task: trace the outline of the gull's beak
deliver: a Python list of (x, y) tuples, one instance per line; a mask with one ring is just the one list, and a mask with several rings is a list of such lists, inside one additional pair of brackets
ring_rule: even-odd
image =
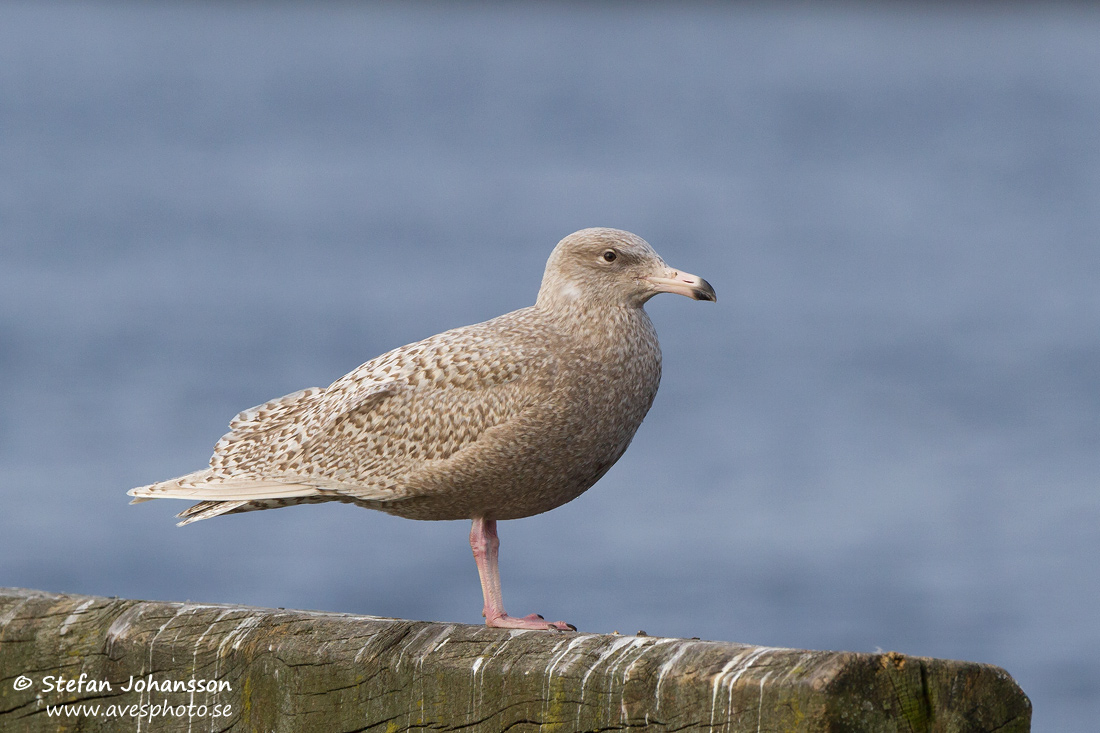
[(685, 272), (669, 269), (666, 273), (660, 276), (647, 276), (642, 279), (651, 284), (656, 292), (665, 292), (679, 294), (697, 300), (716, 302), (716, 294), (713, 288), (705, 279)]

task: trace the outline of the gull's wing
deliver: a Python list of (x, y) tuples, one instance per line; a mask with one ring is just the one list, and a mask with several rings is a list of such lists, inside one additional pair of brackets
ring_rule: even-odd
[(130, 491), (140, 501), (158, 497), (230, 502), (285, 501), (346, 497), (382, 501), (400, 497), (404, 478), (427, 462), (442, 461), (479, 440), (489, 430), (506, 423), (531, 408), (531, 391), (523, 388), (526, 381), (545, 372), (548, 351), (543, 340), (513, 337), (531, 335), (528, 320), (518, 311), (481, 324), (455, 329), (394, 350), (363, 364), (328, 387), (305, 389), (243, 411), (230, 422), (230, 431), (217, 442), (209, 469)]

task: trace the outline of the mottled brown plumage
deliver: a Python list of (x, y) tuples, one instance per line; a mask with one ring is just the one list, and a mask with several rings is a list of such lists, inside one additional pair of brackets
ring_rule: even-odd
[(181, 514), (183, 524), (222, 514), (331, 500), (348, 502), (413, 519), (474, 519), (495, 541), (495, 521), (539, 514), (569, 501), (593, 485), (622, 455), (652, 403), (660, 381), (661, 359), (656, 334), (642, 306), (656, 292), (677, 292), (697, 299), (714, 300), (714, 291), (704, 280), (670, 269), (642, 238), (614, 229), (586, 229), (562, 239), (549, 258), (536, 304), (478, 324), (451, 330), (374, 358), (325, 388), (306, 389), (239, 413), (216, 446), (208, 469), (129, 491), (136, 501), (157, 498), (187, 498), (201, 501)]

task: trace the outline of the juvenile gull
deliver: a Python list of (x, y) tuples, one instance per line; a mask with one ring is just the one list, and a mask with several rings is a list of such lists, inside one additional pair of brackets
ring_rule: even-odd
[(482, 584), (486, 624), (498, 628), (573, 629), (564, 622), (547, 622), (540, 616), (511, 617), (504, 612), (498, 568), (497, 521), (540, 514), (572, 500), (593, 485), (623, 454), (652, 403), (660, 382), (661, 358), (657, 335), (642, 305), (655, 294), (670, 291), (698, 300), (716, 301), (714, 289), (703, 279), (668, 267), (644, 239), (622, 230), (592, 227), (563, 238), (550, 255), (535, 305), (477, 324), (454, 329), (392, 351), (367, 362), (325, 388), (308, 388), (241, 412), (230, 422), (230, 431), (217, 442), (208, 469), (130, 490), (134, 503), (156, 498), (199, 500), (180, 514), (182, 525), (219, 515), (326, 501), (351, 503), (408, 518), (430, 520), (472, 519), (470, 540)]

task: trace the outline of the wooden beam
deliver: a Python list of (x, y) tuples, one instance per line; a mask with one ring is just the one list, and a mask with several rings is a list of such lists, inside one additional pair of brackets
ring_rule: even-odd
[(643, 636), (498, 630), (480, 626), (210, 604), (141, 601), (0, 588), (0, 729), (7, 731), (386, 731), (436, 730), (507, 731), (906, 731), (1026, 733), (1030, 728), (1031, 703), (1007, 673), (990, 665), (901, 655), (779, 649), (731, 643)]

